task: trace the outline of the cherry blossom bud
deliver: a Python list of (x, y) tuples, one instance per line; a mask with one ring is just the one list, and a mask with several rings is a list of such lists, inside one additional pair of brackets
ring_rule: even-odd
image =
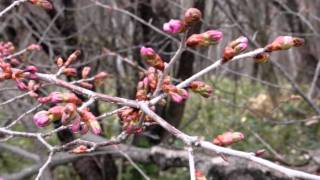
[(165, 66), (163, 61), (160, 56), (156, 53), (154, 51), (152, 48), (142, 47), (140, 50), (141, 57), (145, 60), (146, 60), (146, 63), (151, 66), (162, 71), (163, 70)]
[(71, 93), (51, 92), (53, 93), (49, 93), (51, 94), (49, 95), (51, 99), (49, 100), (53, 103), (73, 103), (77, 105), (81, 104), (82, 102), (75, 94)]
[(34, 115), (33, 120), (33, 121), (38, 128), (41, 128), (46, 126), (50, 124), (49, 113), (48, 111), (40, 111)]
[(29, 2), (31, 2), (33, 4), (49, 10), (53, 9), (53, 7), (52, 3), (48, 0), (29, 0)]
[(32, 44), (28, 46), (27, 49), (29, 51), (35, 51), (33, 50), (37, 51), (41, 50), (41, 46), (37, 44)]
[(214, 30), (210, 30), (200, 34), (194, 34), (189, 37), (186, 42), (188, 47), (208, 47), (208, 46), (217, 44), (223, 37), (223, 33), (220, 31)]
[(180, 33), (185, 31), (185, 26), (183, 22), (181, 20), (171, 19), (171, 20), (163, 25), (163, 30), (168, 33), (175, 34)]
[(45, 104), (50, 102), (51, 101), (51, 97), (49, 96), (45, 97), (40, 97), (36, 100), (40, 103)]
[(239, 54), (245, 50), (248, 46), (248, 39), (246, 37), (242, 36), (234, 40), (230, 43), (228, 45), (224, 50), (223, 56), (223, 60), (222, 63), (224, 63), (230, 60), (235, 56)]
[(222, 62), (224, 63), (228, 61), (233, 58), (236, 54), (236, 51), (232, 48), (228, 46), (224, 49), (223, 54), (223, 58)]
[(96, 118), (96, 116), (92, 114), (92, 113), (87, 110), (83, 110), (81, 113), (82, 120), (89, 125), (93, 133), (97, 135), (101, 133), (101, 127), (99, 123)]
[(62, 67), (64, 64), (64, 60), (60, 57), (59, 57), (56, 62), (56, 63), (58, 67)]
[(201, 20), (202, 14), (200, 10), (195, 8), (191, 8), (187, 9), (186, 13), (185, 11), (184, 20), (185, 24), (189, 26), (193, 25)]
[(255, 62), (258, 63), (264, 63), (268, 61), (270, 55), (268, 54), (270, 53), (262, 52), (264, 53), (260, 53), (256, 55), (253, 57)]
[(231, 132), (229, 131), (217, 136), (213, 141), (213, 145), (214, 144), (221, 146), (227, 146), (242, 140), (244, 139), (244, 135), (240, 132)]
[(80, 116), (76, 116), (75, 120), (74, 118), (70, 127), (70, 130), (74, 133), (75, 133), (79, 132), (81, 124), (81, 120)]
[(101, 86), (102, 85), (104, 80), (108, 77), (111, 76), (106, 72), (102, 72), (98, 73), (98, 74), (94, 76), (94, 82), (96, 86)]
[(88, 78), (88, 76), (91, 70), (91, 68), (87, 66), (88, 67), (84, 67), (81, 74), (83, 76), (81, 77), (85, 79), (86, 78)]
[(188, 98), (188, 92), (184, 89), (177, 88), (176, 86), (172, 85), (165, 85), (161, 88), (163, 88), (163, 91), (167, 93), (171, 97), (173, 101), (177, 103), (181, 103), (182, 102)]
[(80, 56), (81, 52), (78, 50), (74, 51), (67, 59), (67, 60), (64, 65), (67, 67), (68, 66), (71, 64)]
[(63, 71), (63, 72), (66, 76), (70, 76), (74, 77), (77, 76), (77, 70), (74, 68), (65, 68)]
[(48, 110), (49, 114), (49, 119), (52, 121), (56, 121), (61, 119), (62, 118), (63, 110), (64, 112), (64, 107), (62, 106), (55, 106), (53, 107)]
[(28, 90), (28, 86), (22, 81), (21, 80), (17, 80), (16, 82), (16, 86), (17, 86), (19, 90), (23, 91), (27, 91)]
[(287, 50), (293, 47), (299, 47), (303, 45), (304, 43), (304, 39), (295, 37), (287, 36), (279, 36), (270, 44), (265, 47), (266, 51), (266, 52), (270, 52), (282, 50)]
[(75, 148), (72, 150), (71, 149), (71, 153), (78, 154), (84, 153), (88, 152), (88, 150), (87, 146), (83, 145), (79, 145), (79, 146)]
[(24, 71), (26, 72), (35, 73), (39, 70), (38, 69), (36, 66), (27, 66)]
[(199, 94), (204, 97), (207, 98), (211, 96), (213, 91), (212, 87), (205, 83), (201, 81), (194, 81), (189, 84), (189, 88), (194, 92)]

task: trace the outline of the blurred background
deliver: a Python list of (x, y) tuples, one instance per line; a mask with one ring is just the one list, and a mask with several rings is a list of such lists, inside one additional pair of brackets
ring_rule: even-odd
[[(136, 86), (140, 71), (124, 61), (128, 60), (144, 68), (146, 64), (140, 59), (139, 50), (140, 46), (152, 46), (167, 62), (177, 49), (180, 37), (168, 35), (162, 31), (162, 24), (170, 20), (182, 18), (184, 11), (190, 7), (196, 7), (203, 12), (202, 23), (192, 28), (191, 33), (197, 33), (212, 29), (222, 30), (225, 36), (222, 42), (207, 49), (198, 49), (184, 52), (179, 62), (174, 67), (174, 75), (176, 79), (183, 80), (218, 60), (228, 42), (242, 35), (250, 39), (249, 51), (264, 46), (280, 35), (290, 35), (304, 38), (306, 42), (303, 47), (272, 54), (269, 62), (262, 64), (255, 64), (251, 58), (231, 63), (207, 75), (202, 80), (214, 86), (214, 94), (208, 100), (194, 94), (184, 103), (179, 105), (170, 101), (165, 107), (157, 108), (157, 112), (170, 123), (188, 134), (200, 136), (208, 140), (228, 130), (239, 131), (245, 134), (246, 140), (231, 146), (235, 149), (247, 151), (267, 150), (263, 157), (280, 164), (313, 173), (320, 173), (319, 145), (320, 127), (319, 87), (320, 59), (320, 1), (316, 0), (175, 0), (99, 0), (108, 6), (103, 7), (91, 0), (54, 0), (54, 10), (48, 11), (28, 3), (23, 4), (0, 19), (0, 41), (12, 41), (18, 51), (33, 43), (41, 44), (43, 51), (20, 56), (19, 60), (21, 64), (28, 63), (38, 66), (42, 72), (56, 72), (55, 61), (59, 55), (65, 58), (76, 49), (82, 50), (81, 60), (73, 66), (79, 69), (89, 65), (95, 72), (106, 71), (114, 77), (108, 80), (104, 86), (95, 88), (96, 91), (127, 98), (135, 99)], [(183, 157), (170, 158), (169, 151), (173, 157), (180, 154), (178, 149), (184, 145), (157, 126), (152, 126), (143, 133), (130, 138), (126, 141), (126, 145), (137, 147), (126, 153), (112, 152), (71, 158), (64, 161), (61, 157), (50, 168), (43, 179), (83, 179), (87, 180), (114, 179), (140, 179), (144, 178), (131, 161), (151, 179), (189, 179), (188, 162)], [(8, 175), (13, 179), (29, 179), (37, 173), (35, 167), (47, 154), (40, 144), (25, 138), (15, 138), (5, 142), (0, 142), (0, 175)], [(242, 160), (230, 158), (229, 167), (220, 157), (200, 151), (196, 166), (210, 179), (286, 179), (283, 176)], [(5, 126), (35, 105), (34, 100), (26, 96), (0, 108), (0, 126)], [(120, 124), (116, 115), (101, 120), (104, 131), (102, 138), (109, 138), (120, 133)], [(15, 84), (8, 82), (0, 83), (0, 100), (3, 102), (22, 93), (15, 88)], [(76, 137), (67, 131), (59, 133), (49, 141), (54, 144), (66, 143)], [(32, 113), (25, 117), (16, 129), (31, 132), (37, 131), (32, 122)], [(91, 110), (97, 115), (118, 108), (113, 105), (97, 102)], [(8, 0), (1, 0), (0, 5), (2, 10), (14, 1)], [(51, 92), (60, 88), (49, 86), (46, 91)], [(152, 147), (160, 147), (159, 153), (152, 153)], [(36, 160), (29, 157), (36, 154)], [(51, 126), (46, 129), (55, 128)]]

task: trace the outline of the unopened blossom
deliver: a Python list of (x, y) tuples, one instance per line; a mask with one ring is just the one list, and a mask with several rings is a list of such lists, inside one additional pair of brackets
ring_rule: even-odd
[(104, 80), (111, 75), (107, 74), (109, 73), (102, 71), (104, 72), (99, 72), (98, 74), (94, 76), (94, 82), (96, 86), (101, 86), (102, 85)]
[(74, 77), (77, 76), (77, 70), (74, 68), (65, 68), (63, 71), (63, 72), (66, 76), (70, 76)]
[(163, 24), (163, 30), (168, 33), (175, 34), (180, 33), (185, 31), (185, 26), (183, 22), (184, 21), (173, 19), (172, 19), (168, 22)]
[(27, 91), (28, 90), (28, 86), (21, 80), (17, 80), (16, 83), (17, 88), (22, 91)]
[(206, 98), (210, 97), (212, 95), (213, 89), (211, 86), (201, 81), (194, 81), (189, 84), (189, 88), (194, 92), (197, 93)]
[(69, 129), (72, 131), (70, 132), (76, 133), (80, 131), (81, 123), (81, 119), (79, 115), (77, 115), (72, 121), (71, 125)]
[(214, 137), (213, 143), (216, 145), (223, 146), (227, 146), (242, 140), (244, 139), (244, 137), (243, 133), (239, 132), (231, 132), (229, 131), (224, 133), (220, 135), (218, 135), (215, 139)]
[(186, 100), (189, 96), (188, 92), (184, 89), (179, 88), (173, 85), (166, 85), (162, 86), (163, 91), (167, 93), (171, 98), (174, 102), (179, 103), (180, 103)]
[(29, 2), (31, 2), (33, 4), (49, 10), (53, 9), (53, 5), (51, 1), (47, 0), (29, 0)]
[(81, 112), (82, 121), (83, 121), (87, 124), (88, 124), (91, 129), (93, 133), (97, 135), (101, 133), (102, 130), (100, 125), (98, 121), (97, 120), (96, 116), (86, 109)]
[(78, 105), (82, 103), (82, 101), (73, 93), (66, 93), (56, 92), (52, 92), (52, 94), (51, 92), (49, 96), (50, 98), (50, 102), (55, 103), (72, 103)]
[(245, 50), (247, 49), (248, 45), (248, 39), (246, 37), (242, 36), (234, 40), (228, 44), (226, 48), (224, 49), (223, 58), (223, 63), (224, 63), (230, 60), (235, 56), (239, 54)]
[(62, 114), (64, 110), (64, 106), (55, 106), (53, 107), (48, 110), (49, 114), (49, 119), (52, 121), (60, 120), (62, 116)]
[(200, 34), (194, 34), (189, 37), (186, 42), (187, 46), (192, 47), (208, 47), (208, 46), (217, 44), (223, 37), (223, 33), (221, 31), (215, 30), (210, 30)]
[(61, 123), (64, 125), (67, 125), (72, 121), (78, 116), (77, 110), (77, 106), (73, 103), (69, 103), (65, 105), (62, 113)]
[(80, 56), (81, 52), (78, 50), (77, 50), (73, 52), (67, 59), (64, 65), (67, 66), (69, 66), (71, 64)]
[(184, 19), (183, 19), (185, 24), (189, 26), (193, 25), (200, 21), (202, 16), (202, 14), (200, 10), (196, 8), (191, 8), (187, 9), (187, 10), (184, 15)]
[(39, 69), (35, 66), (27, 66), (24, 70), (25, 72), (36, 73), (38, 70)]
[(89, 127), (86, 123), (82, 123), (81, 125), (80, 123), (80, 132), (82, 135), (87, 133), (89, 131)]
[(162, 71), (163, 70), (164, 70), (165, 65), (163, 61), (160, 56), (156, 53), (155, 52), (152, 48), (144, 47), (143, 47), (140, 49), (140, 53), (141, 57), (145, 60), (147, 64), (157, 69)]
[(37, 44), (32, 44), (28, 46), (27, 49), (29, 51), (35, 51), (33, 50), (37, 51), (41, 50), (41, 46)]
[(269, 44), (265, 47), (266, 51), (266, 52), (270, 52), (282, 50), (287, 50), (293, 47), (299, 47), (303, 45), (304, 43), (304, 39), (296, 37), (288, 36), (279, 36), (270, 44)]
[(44, 127), (50, 124), (51, 122), (51, 120), (49, 118), (49, 112), (47, 111), (40, 111), (36, 113), (33, 118), (33, 121), (36, 126), (40, 128), (43, 127)]

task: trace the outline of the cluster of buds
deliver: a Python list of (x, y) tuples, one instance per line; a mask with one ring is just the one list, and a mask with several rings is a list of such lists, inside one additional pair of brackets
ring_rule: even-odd
[(53, 92), (46, 96), (47, 97), (42, 97), (38, 98), (38, 101), (41, 103), (56, 103), (54, 104), (61, 103), (72, 103), (78, 105), (79, 105), (83, 102), (73, 93), (67, 93), (57, 92)]
[(29, 0), (29, 2), (35, 5), (42, 7), (42, 8), (50, 10), (53, 9), (53, 5), (51, 1), (47, 0)]
[(247, 49), (248, 45), (248, 39), (246, 38), (247, 37), (241, 36), (227, 45), (227, 46), (224, 50), (223, 56), (223, 60), (222, 62), (224, 63), (230, 60), (235, 56), (239, 54), (245, 50)]
[(186, 42), (187, 46), (192, 47), (208, 47), (208, 46), (217, 44), (223, 37), (223, 33), (221, 31), (215, 30), (210, 30), (200, 34), (194, 34), (189, 37)]
[(132, 108), (128, 107), (118, 112), (118, 116), (121, 120), (122, 126), (122, 130), (126, 132), (127, 134), (140, 133), (143, 131), (143, 126), (140, 125), (140, 117), (142, 113), (137, 109)]
[(51, 123), (55, 121), (61, 121), (61, 122), (64, 126), (68, 126), (70, 130), (74, 133), (78, 133), (79, 131), (81, 134), (85, 134), (89, 131), (89, 127), (93, 133), (96, 134), (100, 134), (101, 132), (101, 128), (99, 123), (97, 120), (96, 116), (94, 116), (91, 112), (86, 109), (79, 112), (77, 111), (77, 107), (74, 103), (69, 103), (63, 106), (61, 105), (57, 105), (51, 108), (47, 111), (43, 110), (44, 111), (40, 111), (34, 115), (33, 120), (35, 124), (38, 128), (41, 128), (47, 126)]
[[(15, 46), (10, 42), (0, 42), (0, 61), (3, 61), (4, 58), (9, 56), (13, 54), (15, 50)], [(19, 60), (16, 58), (11, 58), (10, 60), (10, 64), (15, 65), (16, 65), (20, 64)]]
[(0, 62), (0, 67), (2, 71), (0, 75), (0, 81), (7, 80), (11, 79), (15, 81), (18, 89), (22, 91), (29, 91), (31, 96), (33, 97), (37, 97), (38, 96), (36, 92), (40, 86), (41, 85), (34, 80), (37, 80), (37, 77), (36, 72), (39, 70), (34, 66), (28, 66), (22, 70), (17, 70), (13, 71), (10, 63), (2, 62)]
[(201, 20), (201, 18), (202, 14), (201, 14), (200, 10), (199, 10), (195, 8), (189, 8), (185, 13), (183, 20), (173, 19), (172, 19), (168, 22), (163, 24), (163, 30), (168, 33), (175, 34), (185, 32), (188, 27), (193, 25)]
[(218, 135), (215, 139), (214, 137), (213, 144), (220, 146), (227, 146), (240, 141), (244, 139), (244, 137), (243, 133), (239, 132), (233, 132), (229, 131), (224, 133), (220, 135)]
[[(101, 72), (97, 74), (93, 77), (92, 78), (88, 78), (89, 74), (90, 74), (91, 68), (89, 67), (84, 67), (82, 70), (81, 74), (82, 78), (85, 81), (80, 81), (79, 84), (80, 86), (88, 89), (92, 89), (93, 88), (93, 84), (95, 84), (97, 87), (102, 85), (105, 79), (111, 76), (106, 72)], [(78, 72), (76, 68), (68, 67), (77, 60), (80, 55), (81, 54), (79, 50), (76, 50), (68, 57), (66, 61), (63, 58), (59, 57), (56, 61), (57, 66), (60, 68), (62, 73), (67, 76), (74, 77), (78, 75)]]
[(199, 94), (204, 97), (207, 98), (211, 96), (213, 92), (213, 88), (209, 85), (201, 81), (194, 81), (189, 84), (189, 89), (190, 89), (194, 92)]
[(145, 60), (147, 64), (159, 70), (163, 71), (165, 67), (165, 63), (164, 62), (158, 54), (151, 48), (146, 47), (142, 47), (140, 50), (140, 54), (142, 58), (143, 59)]
[(263, 52), (253, 57), (256, 63), (263, 63), (268, 61), (269, 57), (271, 52), (283, 50), (287, 50), (293, 47), (299, 47), (303, 45), (304, 44), (304, 40), (301, 38), (289, 36), (278, 36), (273, 42), (269, 44), (264, 48), (265, 50), (265, 52)]

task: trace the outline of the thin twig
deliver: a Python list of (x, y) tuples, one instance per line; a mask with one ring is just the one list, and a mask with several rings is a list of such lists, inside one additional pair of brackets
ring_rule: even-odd
[(40, 178), (42, 175), (45, 169), (48, 167), (52, 160), (53, 154), (54, 156), (54, 151), (51, 151), (49, 155), (47, 160), (39, 170), (37, 177), (36, 176), (35, 180), (40, 180)]
[(187, 149), (188, 153), (189, 165), (190, 179), (192, 180), (196, 180), (195, 173), (195, 163), (194, 158), (193, 151), (192, 147), (188, 147)]

